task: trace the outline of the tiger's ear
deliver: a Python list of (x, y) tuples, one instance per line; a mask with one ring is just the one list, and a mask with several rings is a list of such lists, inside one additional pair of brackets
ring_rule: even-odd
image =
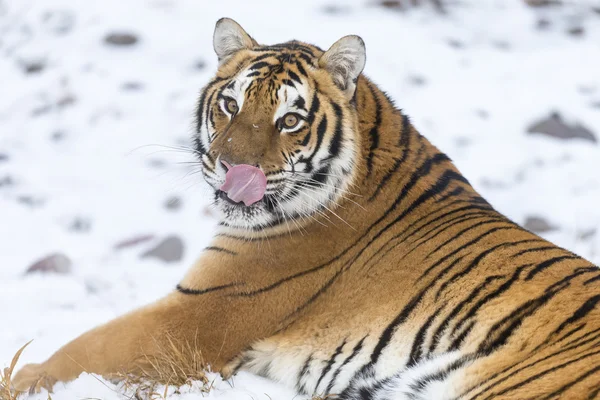
[(213, 37), (213, 46), (218, 58), (220, 65), (237, 52), (243, 49), (251, 49), (259, 44), (249, 35), (245, 31), (237, 22), (229, 18), (222, 18), (217, 21)]
[(365, 66), (366, 58), (366, 51), (364, 42), (359, 36), (353, 35), (349, 35), (340, 39), (331, 46), (319, 59), (319, 66), (327, 70), (332, 76), (334, 81), (339, 88), (343, 90), (348, 98), (352, 98), (355, 92), (357, 79)]

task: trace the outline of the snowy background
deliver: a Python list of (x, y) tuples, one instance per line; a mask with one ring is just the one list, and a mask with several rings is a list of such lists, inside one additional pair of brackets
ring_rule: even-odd
[[(466, 176), (501, 212), (559, 244), (600, 264), (600, 53), (600, 0), (565, 1), (467, 0), (447, 1), (441, 10), (433, 0), (372, 1), (362, 0), (231, 1), (177, 0), (0, 0), (0, 367), (7, 366), (16, 350), (33, 338), (20, 363), (42, 361), (63, 344), (92, 327), (170, 292), (209, 240), (216, 222), (209, 208), (209, 194), (188, 151), (194, 106), (199, 90), (217, 68), (212, 48), (213, 23), (224, 15), (235, 19), (260, 42), (272, 44), (295, 38), (327, 47), (344, 34), (359, 34), (366, 40), (368, 59), (365, 73), (394, 98), (424, 135), (452, 157)], [(215, 389), (207, 396), (196, 389), (168, 398), (270, 399), (302, 399), (290, 391), (245, 373), (227, 383), (211, 375)], [(113, 386), (87, 375), (68, 385), (58, 384), (54, 400), (92, 397), (109, 400), (120, 398)]]

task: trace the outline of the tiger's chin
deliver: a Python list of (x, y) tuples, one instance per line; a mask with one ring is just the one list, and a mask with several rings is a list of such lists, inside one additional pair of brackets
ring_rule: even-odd
[(238, 229), (255, 231), (267, 228), (273, 225), (280, 217), (274, 212), (265, 199), (248, 206), (241, 202), (237, 203), (228, 198), (224, 192), (217, 190), (215, 193), (215, 205), (220, 214), (221, 226)]

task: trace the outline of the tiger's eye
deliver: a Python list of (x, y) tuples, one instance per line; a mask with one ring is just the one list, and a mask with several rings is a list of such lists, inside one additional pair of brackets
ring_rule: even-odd
[(226, 99), (225, 104), (226, 109), (229, 113), (234, 114), (236, 114), (237, 113), (239, 109), (237, 103), (234, 99)]
[(300, 121), (299, 117), (293, 113), (289, 113), (284, 116), (283, 121), (283, 127), (287, 129), (291, 129), (297, 126)]

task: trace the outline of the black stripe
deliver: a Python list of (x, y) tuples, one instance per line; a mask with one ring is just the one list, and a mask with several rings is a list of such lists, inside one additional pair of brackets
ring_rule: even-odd
[(235, 252), (221, 247), (213, 246), (209, 246), (205, 248), (205, 250), (212, 251), (221, 252), (226, 253), (231, 255), (235, 255), (239, 254)]
[(356, 357), (361, 350), (364, 342), (367, 337), (367, 335), (361, 339), (353, 349), (352, 353), (344, 361), (336, 370), (333, 375), (325, 391), (324, 395), (327, 396), (335, 385), (335, 382), (339, 374), (343, 368), (345, 366)]
[(514, 229), (513, 227), (496, 227), (482, 234), (468, 242), (457, 248), (453, 251), (443, 257), (424, 271), (418, 279), (419, 280), (423, 279), (426, 276), (434, 269), (441, 264), (447, 260), (453, 257), (458, 253), (464, 250), (477, 243), (489, 235), (501, 230)]
[(330, 167), (331, 166), (327, 165), (322, 168), (316, 171), (312, 176), (310, 181), (303, 183), (305, 186), (319, 187), (326, 181), (330, 171)]
[[(461, 230), (457, 233), (439, 245), (434, 249), (430, 252), (428, 254), (425, 258), (426, 259), (430, 257), (441, 249), (449, 244), (455, 242), (459, 238), (463, 236), (464, 234), (481, 226), (492, 224), (498, 224), (504, 222), (506, 222), (505, 219), (500, 217), (501, 218), (493, 218), (495, 219), (489, 218), (488, 220), (477, 223), (469, 226)], [(515, 228), (512, 225), (511, 228)]]
[(367, 174), (366, 178), (369, 179), (371, 175), (373, 166), (373, 159), (375, 154), (375, 150), (379, 147), (379, 129), (381, 125), (382, 121), (382, 104), (375, 91), (371, 84), (367, 81), (367, 85), (369, 88), (375, 103), (375, 121), (373, 126), (369, 132), (369, 136), (371, 144), (370, 145), (369, 153), (367, 157)]
[(443, 306), (436, 310), (429, 317), (426, 321), (420, 328), (415, 336), (407, 364), (406, 363), (406, 368), (410, 368), (416, 365), (421, 359), (423, 354), (422, 347), (425, 340), (427, 331), (435, 318), (439, 313), (443, 307)]
[(430, 288), (434, 285), (435, 281), (433, 281), (411, 298), (411, 300), (405, 305), (401, 311), (388, 325), (381, 334), (375, 347), (371, 354), (371, 358), (369, 363), (362, 367), (360, 372), (363, 373), (370, 369), (378, 360), (381, 354), (390, 341), (397, 327), (404, 323), (408, 317), (421, 301)]
[(304, 61), (309, 65), (314, 66), (314, 64), (312, 58), (302, 53), (301, 53), (297, 56)]
[(409, 152), (409, 147), (411, 132), (410, 133), (411, 126), (409, 117), (406, 115), (402, 115), (402, 129), (399, 135), (399, 141), (398, 146), (402, 153), (400, 157), (396, 159), (394, 164), (392, 168), (382, 179), (379, 183), (375, 191), (371, 197), (370, 197), (369, 201), (373, 201), (377, 197), (381, 191), (386, 185), (391, 178), (397, 171), (401, 165), (405, 162), (408, 156)]
[(274, 57), (277, 56), (277, 53), (272, 52), (268, 52), (254, 58), (250, 61), (250, 63), (254, 63), (270, 57)]
[(223, 285), (208, 288), (204, 289), (196, 289), (184, 288), (179, 284), (175, 287), (180, 293), (188, 295), (201, 295), (212, 292), (217, 291), (236, 286), (241, 285), (238, 283), (231, 283)]
[(592, 311), (595, 307), (600, 301), (600, 295), (597, 295), (590, 298), (579, 308), (566, 320), (556, 329), (555, 334), (560, 333), (564, 328), (573, 323), (583, 318)]
[(307, 77), (308, 77), (308, 75), (306, 71), (302, 65), (298, 60), (295, 64), (297, 68), (299, 73), (304, 76)]
[(589, 273), (595, 272), (597, 271), (597, 267), (593, 266), (591, 267), (580, 267), (575, 269), (573, 273), (556, 282), (548, 288), (545, 290), (552, 290), (556, 287), (561, 286), (582, 275)]
[(294, 72), (288, 69), (287, 72), (286, 70), (288, 76), (294, 81), (300, 84), (302, 84), (302, 82), (299, 76)]
[(600, 386), (599, 384), (597, 388), (596, 388), (591, 392), (589, 394), (587, 398), (587, 400), (597, 400), (600, 393)]
[(458, 350), (463, 343), (470, 332), (471, 332), (475, 325), (475, 321), (471, 321), (463, 331), (455, 337), (455, 338), (450, 344), (448, 348), (449, 352), (453, 351)]
[[(484, 258), (500, 249), (502, 249), (520, 244), (520, 242), (509, 242), (507, 243), (502, 243), (498, 245), (492, 247), (481, 253), (469, 264), (464, 269), (459, 272), (455, 274), (443, 283), (438, 290), (438, 295), (437, 293), (436, 298), (450, 285), (459, 279), (463, 277), (468, 275), (471, 271), (475, 269)], [(485, 283), (489, 279), (494, 277), (487, 277)], [(504, 276), (497, 277), (496, 275), (496, 280)]]
[[(208, 104), (206, 108), (205, 116), (204, 117), (207, 122), (209, 118), (209, 114), (211, 110), (211, 106), (210, 106), (214, 97), (215, 92), (213, 91), (209, 96), (208, 100)], [(209, 132), (209, 142), (211, 141), (210, 134)]]
[(206, 96), (211, 89), (218, 83), (222, 82), (226, 78), (215, 78), (206, 85), (203, 89), (197, 106), (196, 113), (197, 132), (199, 132), (203, 122), (203, 116)]
[(566, 343), (564, 346), (569, 346), (573, 344), (577, 344), (577, 346), (582, 346), (582, 340), (584, 344), (585, 343), (589, 341), (588, 337), (592, 336), (592, 341), (593, 340), (600, 338), (600, 328), (597, 328), (582, 335)]
[[(496, 398), (493, 396), (500, 396), (515, 390), (528, 384), (550, 373), (557, 371), (566, 367), (570, 365), (595, 355), (600, 354), (600, 351), (596, 351), (582, 356), (547, 369), (532, 376), (499, 392), (489, 396), (484, 399), (485, 400)], [(600, 369), (600, 366), (596, 367)]]
[(512, 335), (521, 325), (524, 319), (529, 317), (542, 307), (557, 294), (569, 286), (568, 283), (561, 287), (545, 291), (541, 296), (527, 301), (515, 309), (507, 316), (500, 320), (489, 329), (485, 339), (481, 343), (478, 348), (478, 352), (488, 355), (505, 344)]
[(576, 327), (567, 332), (561, 337), (554, 342), (553, 344), (556, 344), (570, 337), (581, 330), (585, 328), (586, 324), (584, 322)]
[(539, 264), (529, 272), (525, 278), (526, 282), (527, 281), (531, 280), (534, 276), (555, 264), (566, 260), (577, 259), (581, 258), (577, 256), (560, 256), (553, 258), (549, 259)]
[(515, 258), (522, 255), (533, 252), (540, 252), (548, 250), (560, 250), (564, 251), (563, 249), (555, 245), (551, 245), (549, 246), (543, 246), (526, 249), (515, 254), (511, 256), (511, 258)]
[(302, 53), (306, 53), (307, 56), (315, 57), (312, 49), (298, 42), (292, 41), (285, 43), (279, 44), (266, 46), (268, 49), (278, 51), (286, 50), (291, 51), (297, 51)]
[(337, 157), (341, 148), (342, 132), (343, 112), (341, 107), (337, 103), (332, 103), (332, 106), (337, 119), (336, 118), (336, 122), (334, 134), (329, 146), (329, 151), (330, 157)]
[[(555, 397), (560, 395), (567, 390), (576, 384), (581, 382), (590, 376), (600, 371), (600, 365), (599, 365), (580, 375), (574, 380), (566, 384), (553, 392), (542, 398), (539, 400), (548, 400)], [(596, 394), (600, 389), (600, 383), (597, 382), (597, 387)], [(588, 398), (593, 398), (592, 396)]]
[(301, 96), (300, 96), (294, 101), (293, 106), (299, 109), (307, 110), (306, 109), (306, 105), (305, 99)]
[(282, 82), (283, 84), (291, 87), (294, 88), (296, 87), (293, 81), (289, 79), (282, 79)]
[[(589, 333), (567, 344), (555, 352), (535, 361), (529, 363), (513, 371), (508, 375), (501, 379), (484, 388), (472, 398), (472, 400), (487, 393), (492, 388), (501, 384), (514, 376), (519, 374), (523, 371), (536, 365), (544, 362), (550, 359), (592, 342), (597, 339), (600, 335), (598, 335), (583, 342), (573, 345), (569, 344), (575, 342), (580, 339), (589, 335)], [(462, 398), (467, 394), (476, 389), (480, 388), (494, 379), (516, 367), (520, 364), (526, 363), (530, 359), (524, 359), (496, 373), (459, 395), (455, 400)]]
[[(432, 381), (441, 381), (445, 379), (448, 375), (454, 371), (459, 369), (472, 360), (472, 356), (468, 355), (462, 357), (448, 365), (445, 369), (426, 375), (415, 382), (410, 384), (410, 388), (417, 392), (417, 393), (421, 393)], [(413, 399), (422, 398), (421, 396), (417, 397), (413, 395), (408, 398)]]
[[(417, 207), (446, 188), (452, 180), (462, 181), (464, 179), (461, 175), (450, 170), (446, 170), (438, 179), (435, 185), (428, 188), (422, 195), (403, 211), (401, 215), (396, 218), (374, 237), (376, 238), (382, 235), (388, 228), (397, 223)], [(399, 195), (388, 212), (396, 208), (399, 204), (409, 193), (413, 187), (417, 184), (419, 180), (430, 174), (432, 167), (443, 163), (449, 159), (443, 154), (439, 153), (428, 159), (411, 175), (410, 179), (402, 189)], [(387, 213), (378, 219), (377, 223), (387, 216)]]
[(595, 277), (587, 280), (583, 283), (583, 285), (587, 285), (594, 282), (599, 281), (600, 281), (600, 275), (599, 275)]
[(318, 389), (319, 385), (323, 379), (331, 369), (336, 359), (341, 352), (346, 343), (346, 339), (344, 339), (342, 343), (337, 347), (334, 353), (330, 359), (329, 359), (320, 376), (315, 386), (314, 392), (316, 393)]
[(450, 229), (455, 228), (460, 224), (467, 222), (472, 222), (478, 219), (485, 218), (485, 221), (502, 221), (505, 219), (485, 211), (480, 211), (478, 212), (472, 212), (461, 214), (438, 224), (413, 241), (410, 245), (414, 245), (407, 254), (407, 256), (409, 255), (424, 245), (432, 243), (432, 239), (434, 239)]
[(307, 129), (309, 130), (306, 130), (306, 133), (301, 143), (302, 146), (306, 146), (309, 144), (311, 137), (311, 129)]
[[(427, 222), (410, 233), (406, 238), (408, 238), (416, 234), (425, 228), (437, 222), (441, 222), (439, 224), (435, 225), (415, 239), (414, 238), (413, 243), (426, 241), (429, 235), (438, 229), (445, 226), (449, 226), (458, 219), (463, 218), (468, 216), (472, 217), (476, 216), (485, 215), (492, 217), (497, 217), (489, 207), (469, 204), (468, 205), (446, 212)], [(444, 220), (444, 219), (458, 213), (458, 215), (448, 220)], [(437, 232), (433, 237), (437, 236), (441, 232)], [(421, 219), (413, 223), (421, 222)]]
[[(406, 236), (405, 240), (416, 234), (425, 228), (445, 218), (457, 213), (466, 212), (458, 217), (460, 217), (472, 214), (466, 211), (472, 211), (476, 213), (480, 213), (486, 211), (494, 211), (490, 208), (485, 206), (476, 205), (464, 200), (456, 200), (446, 204), (432, 212), (430, 212), (428, 216), (432, 216), (453, 206), (460, 204), (467, 204), (467, 205), (445, 212), (431, 220), (427, 221)], [(414, 240), (413, 243), (428, 235), (432, 231), (454, 220), (454, 218), (447, 221), (443, 221)], [(424, 221), (422, 219), (418, 219), (409, 225), (402, 231), (402, 235), (413, 228), (417, 224)], [(465, 189), (461, 186), (459, 186), (460, 189)], [(488, 213), (491, 217), (494, 214)]]
[(251, 66), (250, 67), (249, 69), (253, 71), (256, 70), (269, 66), (270, 67), (274, 65), (264, 61), (259, 61), (261, 62), (257, 62)]
[[(477, 286), (461, 301), (449, 312), (432, 335), (432, 340), (427, 351), (430, 353), (434, 351), (439, 343), (439, 342), (450, 323), (463, 309), (465, 307), (477, 298), (482, 291), (486, 289), (488, 285), (497, 280), (502, 278), (504, 276), (489, 276), (482, 283)], [(439, 277), (434, 280), (439, 282)]]
[(313, 355), (311, 353), (306, 360), (302, 368), (299, 372), (297, 379), (296, 389), (301, 393), (306, 393), (306, 390), (304, 384), (302, 382), (309, 370), (310, 364), (311, 363), (313, 359)]
[(510, 278), (507, 280), (494, 291), (488, 294), (474, 304), (460, 320), (456, 324), (452, 329), (451, 334), (453, 334), (463, 326), (467, 321), (475, 316), (481, 307), (482, 307), (490, 301), (497, 298), (511, 288), (513, 284), (519, 280), (521, 272), (527, 267), (532, 264), (527, 264), (518, 267)]
[(327, 128), (327, 115), (323, 115), (322, 119), (318, 125), (317, 130), (317, 143), (314, 150), (313, 151), (309, 158), (310, 161), (319, 150), (324, 138)]
[[(439, 279), (445, 275), (449, 272), (457, 265), (462, 261), (463, 257), (459, 257), (454, 260), (451, 264), (442, 270), (436, 278), (431, 281), (421, 295), (423, 295), (437, 283)], [(430, 349), (430, 353), (437, 345), (440, 338), (441, 340), (441, 335), (433, 335), (431, 340)]]
[[(196, 110), (196, 132), (199, 134), (204, 123), (204, 111), (206, 104), (206, 97), (208, 93), (215, 85), (223, 80), (222, 78), (216, 78), (208, 83), (204, 89), (202, 90)], [(197, 147), (201, 154), (206, 154), (207, 150), (202, 143), (200, 136), (198, 135), (195, 142)], [(211, 100), (209, 100), (209, 107)], [(211, 98), (212, 100), (212, 93)]]
[(307, 121), (311, 124), (314, 122), (316, 114), (319, 111), (320, 107), (320, 102), (318, 97), (317, 92), (315, 92), (312, 98), (311, 105), (307, 117)]

